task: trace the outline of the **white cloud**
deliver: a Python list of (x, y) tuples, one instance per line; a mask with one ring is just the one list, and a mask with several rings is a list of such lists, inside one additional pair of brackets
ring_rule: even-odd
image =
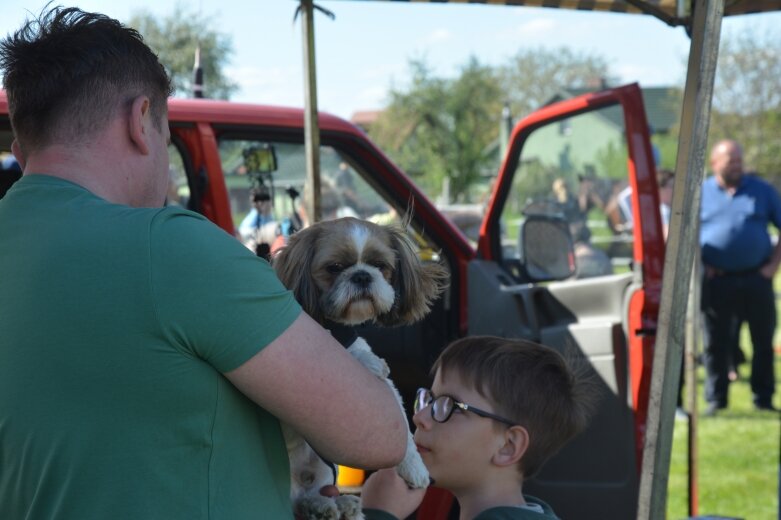
[(556, 21), (550, 18), (535, 18), (518, 26), (516, 32), (518, 36), (529, 37), (541, 37), (553, 34), (557, 29), (558, 25)]
[(419, 44), (426, 46), (430, 45), (434, 45), (444, 43), (451, 40), (453, 36), (452, 32), (448, 30), (443, 28), (439, 28), (430, 33), (422, 38)]
[(303, 106), (304, 101), (303, 94), (303, 80), (300, 68), (292, 67), (275, 67), (267, 68), (252, 66), (226, 67), (226, 75), (236, 81), (241, 89), (234, 95), (233, 100), (253, 103), (292, 106)]
[(662, 86), (677, 85), (681, 83), (683, 76), (683, 70), (682, 66), (676, 66), (672, 64), (670, 66), (662, 68), (646, 65), (642, 65), (634, 63), (618, 63), (612, 68), (616, 72), (619, 78), (620, 83), (625, 83), (638, 82), (642, 86)]

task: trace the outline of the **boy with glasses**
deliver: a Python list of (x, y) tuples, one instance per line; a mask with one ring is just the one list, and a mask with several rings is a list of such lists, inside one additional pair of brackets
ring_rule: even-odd
[[(573, 372), (559, 353), (552, 349), (529, 341), (485, 336), (459, 339), (444, 350), (433, 366), (434, 381), (431, 389), (419, 389), (414, 407), (415, 441), (435, 485), (453, 493), (460, 504), (460, 520), (519, 519), (557, 519), (552, 509), (541, 500), (521, 494), (523, 481), (535, 474), (548, 459), (586, 426), (594, 404), (594, 385)], [(415, 510), (422, 499), (422, 492), (408, 489), (392, 470), (381, 470), (370, 477), (364, 485), (362, 495), (365, 517), (370, 520), (405, 518)]]

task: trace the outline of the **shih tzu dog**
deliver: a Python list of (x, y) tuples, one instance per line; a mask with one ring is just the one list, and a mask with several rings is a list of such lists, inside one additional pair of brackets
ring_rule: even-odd
[[(437, 263), (423, 263), (419, 258), (403, 226), (381, 226), (370, 222), (348, 217), (340, 219), (320, 222), (292, 235), (288, 244), (273, 257), (272, 264), (279, 278), (293, 293), (306, 312), (328, 329), (348, 348), (348, 352), (392, 388), (403, 412), (403, 404), (398, 391), (389, 377), (389, 369), (384, 360), (374, 354), (365, 340), (357, 336), (349, 327), (369, 322), (387, 326), (396, 326), (414, 323), (427, 314), (433, 301), (446, 287), (449, 280), (447, 270)], [(356, 520), (363, 518), (358, 497), (346, 495), (334, 499), (321, 496), (319, 492), (322, 486), (335, 483), (335, 469), (319, 457), (301, 436), (282, 424), (291, 464), (291, 497), (297, 515), (304, 518), (326, 518)], [(398, 474), (412, 487), (420, 488), (429, 485), (429, 476), (409, 432), (405, 457), (397, 469)]]

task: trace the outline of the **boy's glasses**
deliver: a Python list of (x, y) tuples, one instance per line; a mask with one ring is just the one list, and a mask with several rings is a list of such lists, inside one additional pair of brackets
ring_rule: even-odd
[(434, 421), (441, 423), (448, 421), (455, 409), (472, 412), (482, 417), (489, 418), (501, 422), (510, 426), (516, 426), (516, 422), (482, 410), (458, 401), (450, 396), (444, 395), (435, 397), (429, 389), (419, 388), (416, 394), (416, 398), (414, 404), (414, 412), (417, 413), (430, 405), (431, 407), (431, 415)]

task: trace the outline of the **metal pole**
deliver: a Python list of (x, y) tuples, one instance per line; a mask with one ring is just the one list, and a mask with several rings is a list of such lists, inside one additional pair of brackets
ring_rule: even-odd
[(304, 83), (305, 105), (305, 148), (307, 181), (304, 193), (304, 202), (307, 215), (311, 224), (321, 219), (320, 189), (320, 157), (319, 153), (320, 141), (317, 98), (314, 26), (313, 0), (301, 0), (301, 11), (302, 19), (305, 79)]
[(203, 70), (201, 66), (200, 51), (200, 45), (198, 44), (196, 48), (194, 64), (193, 75), (193, 85), (192, 89), (194, 98), (204, 98), (203, 75)]
[(685, 374), (686, 398), (688, 417), (687, 445), (688, 449), (688, 516), (693, 517), (698, 516), (698, 479), (697, 422), (697, 395), (696, 372), (696, 358), (700, 337), (700, 312), (701, 289), (699, 247), (695, 254), (695, 259), (692, 270), (689, 299), (687, 310), (687, 323), (684, 364)]
[(667, 244), (660, 308), (649, 400), (649, 408), (643, 457), (637, 519), (642, 520), (657, 520), (666, 517), (666, 501), (676, 397), (680, 374), (685, 315), (696, 244), (698, 240), (700, 195), (704, 171), (711, 104), (723, 12), (723, 1), (696, 0), (693, 15), (693, 24), (681, 123), (670, 228)]

